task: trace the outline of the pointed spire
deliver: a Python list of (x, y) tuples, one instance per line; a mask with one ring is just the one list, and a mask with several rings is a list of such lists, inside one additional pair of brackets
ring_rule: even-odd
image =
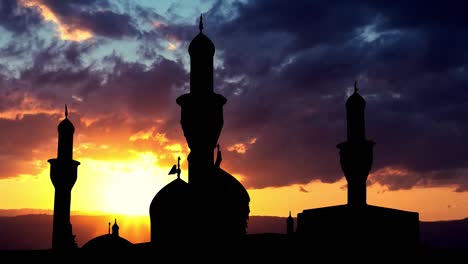
[(68, 118), (68, 111), (67, 104), (65, 104), (65, 118)]
[(200, 33), (202, 33), (203, 27), (203, 18), (201, 13), (200, 15), (199, 23), (199, 27)]
[(354, 93), (357, 93), (358, 89), (357, 86), (357, 80), (355, 80), (354, 87)]
[(111, 222), (108, 222), (108, 234), (111, 234), (110, 228)]
[(289, 211), (289, 217), (291, 217), (291, 211)]
[(180, 166), (180, 157), (178, 157), (178, 162), (177, 167), (178, 165), (177, 170), (177, 178), (180, 178), (181, 171)]
[(220, 167), (220, 164), (222, 160), (222, 157), (220, 149), (220, 145), (218, 143), (217, 145), (217, 157), (215, 162), (215, 166), (218, 167)]

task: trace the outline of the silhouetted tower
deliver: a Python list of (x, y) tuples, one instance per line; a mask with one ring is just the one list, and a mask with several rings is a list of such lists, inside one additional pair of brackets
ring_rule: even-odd
[(77, 179), (77, 168), (80, 163), (77, 161), (73, 160), (73, 142), (74, 126), (68, 118), (68, 110), (65, 104), (65, 119), (61, 121), (58, 127), (58, 145), (57, 158), (48, 160), (51, 166), (50, 173), (51, 180), (55, 188), (53, 226), (52, 245), (52, 249), (57, 250), (67, 250), (77, 248), (72, 231), (72, 226), (70, 222), (71, 191)]
[(286, 231), (287, 235), (292, 235), (294, 232), (294, 220), (292, 216), (291, 215), (291, 211), (289, 211), (289, 215), (286, 221)]
[(340, 155), (340, 164), (348, 183), (348, 205), (353, 206), (362, 206), (366, 205), (366, 183), (373, 161), (373, 148), (375, 144), (373, 141), (366, 139), (365, 130), (365, 117), (364, 112), (366, 103), (363, 97), (358, 94), (357, 84), (355, 81), (354, 88), (354, 93), (348, 98), (346, 103), (347, 119), (347, 141), (341, 143), (337, 145)]
[(226, 98), (219, 94), (213, 92), (213, 58), (215, 51), (215, 47), (211, 40), (203, 34), (203, 27), (202, 16), (200, 16), (199, 29), (199, 33), (191, 42), (188, 49), (191, 64), (190, 73), (190, 92), (177, 98), (176, 102), (181, 106), (181, 123), (190, 151), (188, 159), (188, 185), (204, 186), (209, 179), (213, 175), (214, 161), (214, 151), (223, 126), (223, 107), (226, 102)]
[[(227, 100), (224, 96), (214, 92), (213, 81), (213, 60), (215, 49), (213, 42), (203, 33), (203, 17), (200, 15), (199, 32), (190, 43), (188, 50), (190, 57), (190, 92), (179, 96), (176, 101), (181, 106), (181, 124), (190, 152), (188, 159), (188, 193), (189, 198), (186, 202), (189, 209), (186, 217), (190, 222), (185, 224), (188, 231), (193, 238), (207, 237), (213, 241), (245, 235), (248, 219), (250, 198), (246, 190), (239, 181), (220, 167), (221, 159), (221, 153), (219, 149), (218, 140), (224, 124), (223, 113), (223, 107)], [(218, 145), (217, 162), (214, 161), (214, 149)], [(216, 221), (207, 221), (207, 216), (216, 216)]]
[(113, 225), (112, 226), (112, 235), (117, 236), (119, 236), (119, 226), (117, 225), (116, 218), (115, 221)]

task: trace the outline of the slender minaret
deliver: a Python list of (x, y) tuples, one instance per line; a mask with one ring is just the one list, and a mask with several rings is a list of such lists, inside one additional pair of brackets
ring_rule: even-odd
[(175, 100), (181, 106), (181, 125), (190, 150), (188, 161), (188, 185), (201, 187), (206, 186), (213, 174), (214, 164), (214, 151), (223, 126), (223, 107), (227, 100), (224, 96), (213, 92), (213, 58), (215, 51), (215, 47), (211, 40), (203, 33), (203, 25), (202, 16), (200, 16), (199, 27), (199, 33), (191, 42), (188, 49), (190, 57), (190, 92), (182, 95)]
[(347, 119), (347, 141), (341, 143), (336, 146), (340, 151), (340, 164), (348, 183), (348, 205), (353, 206), (366, 206), (366, 183), (373, 161), (373, 148), (375, 144), (373, 141), (366, 139), (365, 130), (365, 116), (364, 112), (366, 103), (363, 97), (358, 94), (357, 84), (355, 81), (354, 86), (354, 92), (348, 99), (346, 103)]
[(65, 104), (65, 119), (61, 121), (58, 127), (58, 145), (57, 158), (48, 160), (51, 166), (50, 171), (50, 178), (55, 188), (53, 226), (52, 243), (52, 249), (57, 250), (64, 251), (77, 248), (72, 230), (72, 226), (70, 222), (71, 191), (77, 179), (77, 168), (80, 163), (72, 158), (73, 150), (73, 141), (74, 127), (68, 118), (68, 110)]
[(291, 215), (291, 211), (289, 211), (289, 215), (286, 221), (286, 231), (287, 235), (292, 235), (294, 232), (294, 220), (292, 216)]

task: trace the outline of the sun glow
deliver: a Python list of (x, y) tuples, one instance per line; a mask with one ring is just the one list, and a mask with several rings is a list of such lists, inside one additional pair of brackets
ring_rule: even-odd
[(92, 160), (80, 160), (81, 164), (79, 168), (79, 172), (78, 179), (73, 190), (73, 204), (76, 204), (74, 210), (85, 210), (108, 212), (130, 215), (148, 215), (150, 203), (157, 192), (175, 177), (168, 175), (169, 168), (160, 168), (158, 162), (158, 158), (153, 152), (133, 152), (128, 160), (108, 160), (104, 161)]
[(56, 14), (54, 14), (50, 8), (38, 0), (21, 0), (19, 1), (23, 6), (28, 7), (37, 8), (44, 20), (52, 22), (57, 26), (58, 31), (59, 35), (62, 40), (81, 41), (86, 40), (92, 37), (92, 32), (86, 29), (77, 28), (77, 27), (65, 24), (58, 18)]

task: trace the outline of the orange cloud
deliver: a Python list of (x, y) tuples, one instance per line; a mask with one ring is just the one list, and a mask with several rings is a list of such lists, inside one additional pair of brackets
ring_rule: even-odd
[(92, 32), (86, 29), (81, 29), (74, 26), (66, 24), (58, 18), (56, 14), (54, 14), (50, 8), (44, 4), (39, 0), (20, 0), (19, 3), (26, 7), (36, 8), (39, 12), (45, 21), (49, 21), (54, 23), (57, 27), (59, 37), (63, 40), (79, 41), (83, 41), (89, 39), (93, 36)]
[(6, 96), (8, 101), (15, 102), (15, 108), (10, 108), (0, 112), (0, 118), (12, 120), (19, 119), (23, 119), (24, 115), (39, 114), (47, 114), (51, 115), (58, 114), (62, 117), (64, 109), (55, 109), (48, 106), (43, 102), (30, 94), (24, 94), (26, 93), (11, 91)]
[(228, 151), (234, 151), (238, 153), (239, 154), (245, 154), (246, 152), (246, 146), (242, 143), (237, 143), (233, 145), (232, 145), (227, 148)]
[(175, 36), (174, 35), (170, 35), (166, 37), (168, 38), (167, 39), (168, 43), (167, 49), (172, 51), (178, 49), (180, 45), (181, 41)]
[(257, 138), (252, 138), (246, 143), (237, 143), (232, 145), (227, 148), (228, 151), (234, 151), (239, 154), (245, 154), (248, 148), (249, 148), (248, 145), (252, 145), (256, 143), (257, 142)]

